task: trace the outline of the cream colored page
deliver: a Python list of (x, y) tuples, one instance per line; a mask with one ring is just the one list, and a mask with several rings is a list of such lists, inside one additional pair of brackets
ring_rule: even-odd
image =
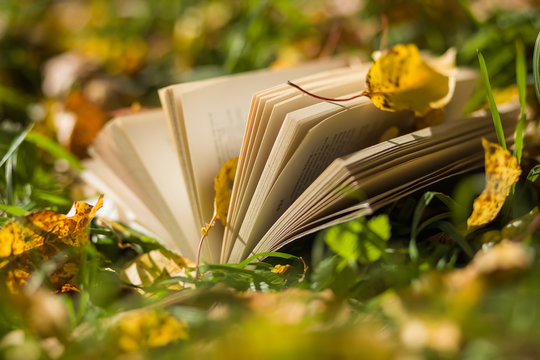
[[(262, 136), (267, 133), (266, 129), (269, 123), (268, 119), (272, 112), (274, 104), (285, 99), (289, 99), (299, 92), (285, 82), (272, 88), (258, 92), (254, 95), (246, 128), (243, 142), (239, 157), (238, 167), (231, 197), (231, 207), (228, 216), (227, 222), (229, 226), (227, 230), (234, 229), (238, 219), (239, 208), (238, 203), (244, 197), (244, 193), (247, 182), (252, 176), (252, 167), (258, 153)], [(334, 80), (339, 80), (335, 77), (351, 72), (351, 67), (345, 67), (321, 72), (298, 79), (294, 79), (293, 82), (310, 90), (314, 90), (314, 86)], [(228, 230), (225, 237), (226, 242), (230, 234)]]
[(122, 215), (119, 220), (133, 226), (134, 222), (143, 228), (142, 231), (154, 237), (166, 247), (179, 251), (176, 244), (172, 241), (171, 236), (150, 210), (140, 201), (138, 197), (129, 190), (124, 183), (118, 176), (116, 170), (108, 167), (106, 163), (101, 160), (97, 154), (93, 154), (92, 159), (86, 160), (83, 164), (85, 168), (81, 175), (83, 180), (94, 187), (105, 195), (104, 202), (111, 201), (118, 207)]
[[(487, 118), (471, 118), (458, 123), (444, 125), (433, 130), (429, 128), (376, 145), (350, 156), (343, 164), (358, 162), (371, 168), (368, 164), (375, 153), (386, 152), (396, 159), (392, 148), (408, 147), (408, 144), (417, 143), (420, 139), (433, 138), (428, 141), (424, 141), (426, 149), (420, 157), (406, 151), (401, 153), (402, 161), (395, 161), (393, 166), (380, 170), (367, 177), (361, 170), (356, 176), (360, 177), (358, 187), (374, 194), (367, 202), (355, 206), (359, 209), (368, 204), (371, 209), (375, 203), (377, 208), (389, 202), (386, 196), (394, 200), (414, 191), (406, 188), (408, 184), (416, 190), (435, 181), (477, 166), (481, 163), (482, 153), (479, 138), (484, 137), (494, 141), (495, 135)], [(318, 225), (313, 229), (309, 229), (310, 225), (302, 225), (298, 223), (324, 223), (319, 214), (310, 209), (321, 209), (317, 205), (321, 196), (332, 191), (335, 186), (330, 179), (336, 176), (326, 174), (332, 171), (330, 166), (297, 200), (263, 237), (260, 244), (255, 248), (254, 252), (267, 251), (279, 242), (297, 232), (297, 229), (303, 229), (302, 235), (324, 228), (334, 223), (346, 220), (349, 216), (328, 224)], [(516, 114), (511, 107), (503, 109), (503, 122), (506, 132), (510, 133), (515, 123), (514, 119)], [(393, 193), (402, 188), (406, 189), (394, 197)], [(321, 184), (327, 184), (325, 191), (320, 188)], [(296, 235), (286, 241), (287, 243), (298, 237)], [(327, 217), (338, 217), (337, 213)], [(341, 211), (344, 215), (347, 210)]]
[[(175, 241), (188, 243), (191, 249), (191, 254), (195, 253), (200, 234), (199, 230), (195, 225), (194, 217), (190, 207), (184, 179), (179, 165), (167, 122), (162, 110), (145, 112), (133, 117), (120, 119), (119, 125), (129, 140), (134, 150), (144, 165), (153, 182), (172, 213), (179, 227), (183, 230), (183, 235), (178, 233)], [(206, 250), (206, 254), (211, 250)]]
[[(258, 212), (278, 176), (310, 128), (329, 116), (343, 110), (343, 105), (329, 102), (324, 102), (295, 111), (286, 114), (282, 125), (273, 143), (263, 141), (260, 152), (261, 156), (257, 160), (255, 164), (256, 175), (251, 178), (246, 190), (245, 202), (244, 206), (248, 207), (244, 211), (246, 220), (252, 219)], [(348, 83), (344, 81), (339, 90), (350, 90), (350, 88), (359, 87), (353, 75), (352, 82)], [(367, 101), (366, 99), (356, 99), (345, 104), (345, 106)], [(291, 114), (301, 115), (297, 118), (293, 115), (296, 121), (291, 121)], [(281, 109), (276, 108), (278, 114)], [(286, 103), (279, 105), (289, 105)]]
[[(286, 81), (292, 78), (336, 66), (336, 62), (325, 62), (282, 71), (265, 71), (238, 75), (224, 78), (220, 81), (210, 83), (206, 86), (191, 88), (187, 91), (182, 91), (182, 84), (173, 88), (178, 111), (182, 111), (185, 131), (185, 140), (187, 144), (175, 144), (180, 156), (190, 156), (198, 202), (203, 218), (210, 220), (213, 210), (213, 178), (218, 173), (221, 166), (227, 159), (238, 156), (241, 145), (252, 95), (257, 91)], [(182, 142), (184, 137), (175, 137), (175, 142)], [(189, 154), (184, 153), (184, 145), (189, 149)], [(199, 226), (205, 225), (200, 222)]]
[[(96, 141), (95, 150), (107, 163), (109, 167), (117, 172), (123, 181), (131, 190), (160, 221), (171, 236), (171, 238), (183, 240), (176, 240), (177, 246), (186, 257), (194, 253), (191, 245), (185, 241), (186, 239), (183, 230), (177, 222), (175, 216), (167, 205), (162, 193), (153, 181), (144, 163), (135, 149), (141, 145), (133, 145), (122, 130), (120, 124), (124, 120), (131, 119), (132, 115), (117, 119), (108, 125), (109, 135), (108, 142)], [(159, 141), (149, 133), (149, 137), (151, 141)]]
[[(265, 122), (260, 121), (268, 100), (284, 94), (291, 94), (292, 87), (284, 82), (271, 88), (263, 90), (254, 94), (251, 105), (245, 132), (239, 157), (238, 166), (231, 196), (231, 207), (227, 219), (227, 224), (235, 224), (238, 214), (237, 199), (243, 197), (238, 192), (244, 189), (246, 178), (251, 170), (249, 165), (254, 153), (253, 148), (256, 136), (261, 131), (257, 130), (262, 126), (265, 126)], [(339, 68), (315, 73), (314, 74), (293, 80), (297, 85), (306, 86), (312, 82), (318, 81), (330, 78), (347, 71), (350, 71), (350, 67), (343, 67)], [(225, 240), (229, 237), (231, 226), (228, 226), (225, 233)]]
[(402, 113), (385, 112), (377, 109), (369, 102), (365, 103), (338, 113), (312, 128), (283, 170), (266, 199), (260, 212), (252, 219), (247, 219), (240, 231), (240, 236), (247, 244), (247, 248), (243, 253), (243, 257), (247, 254), (272, 224), (334, 159), (377, 142), (383, 132), (390, 126), (396, 126), (406, 128), (411, 127), (412, 117)]
[[(281, 128), (288, 113), (320, 102), (320, 100), (304, 94), (299, 94), (294, 88), (292, 92), (287, 92), (285, 97), (281, 97), (269, 103), (271, 109), (269, 116), (261, 120), (267, 124), (264, 131), (260, 132), (260, 139), (256, 143), (256, 147), (253, 151), (254, 160), (251, 166), (251, 171), (248, 177), (248, 181), (243, 190), (242, 208), (241, 213), (245, 213), (246, 208), (249, 204), (250, 200), (253, 196), (254, 191)], [(312, 84), (308, 89), (322, 96), (329, 97), (339, 97), (355, 90), (361, 91), (363, 86), (361, 84), (365, 77), (365, 73), (356, 69), (348, 72), (345, 76), (334, 77), (325, 81)]]
[[(286, 116), (290, 112), (320, 102), (320, 100), (301, 93), (296, 89), (287, 86), (286, 90), (260, 100), (265, 103), (260, 120), (256, 120), (261, 123), (258, 131), (253, 133), (254, 139), (247, 163), (247, 168), (245, 177), (239, 180), (238, 194), (233, 205), (233, 216), (229, 218), (229, 231), (226, 235), (222, 257), (223, 262), (229, 256), (233, 243), (237, 236), (240, 226), (243, 222), (249, 205), (253, 198), (255, 189), (258, 183), (266, 162)], [(325, 97), (340, 97), (352, 91), (361, 91), (367, 69), (366, 65), (353, 68), (346, 68), (325, 72), (326, 76), (317, 77), (317, 81), (309, 81), (302, 79), (294, 82), (302, 85), (306, 89)], [(311, 79), (316, 79), (312, 75)]]

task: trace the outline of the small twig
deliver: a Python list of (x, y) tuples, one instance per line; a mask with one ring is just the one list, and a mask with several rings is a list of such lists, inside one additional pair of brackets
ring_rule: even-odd
[(317, 95), (310, 92), (304, 89), (298, 85), (290, 81), (287, 82), (290, 86), (294, 87), (304, 93), (315, 98), (326, 101), (336, 101), (334, 102), (341, 101), (347, 101), (364, 96), (368, 95), (368, 91), (364, 91), (359, 94), (346, 98), (339, 99), (329, 98)]
[(118, 247), (122, 249), (128, 248), (132, 245), (128, 243), (124, 243), (122, 239), (115, 230), (114, 227), (115, 227), (113, 223), (106, 219), (102, 217), (98, 216), (96, 219), (97, 223), (102, 226), (108, 229), (116, 238), (118, 242)]
[(199, 273), (200, 257), (204, 240), (206, 237), (211, 227), (213, 227), (217, 219), (217, 214), (215, 211), (209, 224), (205, 225), (207, 226), (201, 230), (202, 234), (201, 238), (199, 242), (196, 256), (196, 260), (195, 269), (196, 269), (195, 276), (195, 280), (197, 280)]

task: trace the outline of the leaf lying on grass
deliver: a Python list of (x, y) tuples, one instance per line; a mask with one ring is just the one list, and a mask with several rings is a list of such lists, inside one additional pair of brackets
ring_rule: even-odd
[(94, 206), (79, 201), (75, 202), (70, 213), (75, 212), (72, 216), (57, 213), (50, 210), (43, 210), (34, 212), (9, 222), (0, 231), (0, 274), (11, 292), (16, 293), (25, 284), (32, 273), (44, 262), (53, 258), (59, 261), (62, 265), (51, 274), (48, 279), (56, 290), (61, 292), (77, 290), (77, 278), (80, 260), (75, 256), (69, 256), (68, 250), (79, 247), (89, 242), (88, 227), (96, 212), (102, 206), (103, 196), (102, 195)]
[(473, 212), (467, 220), (468, 227), (485, 225), (496, 217), (503, 205), (508, 195), (513, 184), (517, 182), (521, 173), (521, 169), (515, 157), (500, 146), (482, 139), (482, 144), (485, 151), (485, 162), (486, 184), (484, 191), (475, 200), (473, 204)]

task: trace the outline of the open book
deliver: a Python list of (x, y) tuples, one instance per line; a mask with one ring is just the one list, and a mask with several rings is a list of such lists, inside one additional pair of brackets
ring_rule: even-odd
[[(175, 85), (159, 90), (163, 108), (118, 117), (109, 122), (96, 139), (83, 177), (115, 202), (131, 221), (135, 221), (170, 248), (194, 259), (201, 229), (212, 218), (214, 198), (213, 179), (228, 158), (239, 157), (226, 224), (218, 224), (210, 230), (201, 252), (206, 262), (237, 262), (253, 254), (277, 249), (302, 236), (374, 211), (429, 184), (483, 166), (482, 136), (493, 142), (496, 138), (490, 116), (484, 111), (462, 120), (463, 108), (473, 89), (477, 76), (473, 70), (459, 69), (453, 98), (445, 109), (442, 125), (416, 130), (414, 114), (407, 112), (390, 112), (379, 110), (365, 97), (339, 103), (319, 100), (303, 93), (285, 83), (290, 79), (305, 89), (322, 96), (336, 98), (362, 92), (369, 65), (333, 59), (284, 70), (266, 70)], [(501, 109), (506, 134), (511, 135), (518, 113), (514, 106)], [(387, 141), (388, 133), (400, 134)]]

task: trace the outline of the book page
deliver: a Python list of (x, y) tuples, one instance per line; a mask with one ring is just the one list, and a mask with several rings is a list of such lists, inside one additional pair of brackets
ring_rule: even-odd
[[(240, 202), (245, 198), (245, 190), (248, 180), (252, 182), (253, 172), (253, 164), (258, 155), (263, 135), (267, 137), (274, 132), (267, 131), (269, 124), (269, 119), (272, 113), (274, 104), (286, 99), (295, 99), (299, 98), (299, 91), (286, 83), (282, 83), (274, 87), (259, 92), (254, 95), (239, 157), (238, 166), (231, 197), (231, 205), (227, 220), (228, 226), (226, 230), (224, 239), (225, 243), (231, 238), (236, 236), (238, 230), (236, 224), (244, 215)], [(350, 67), (342, 67), (317, 73), (303, 77), (299, 79), (293, 79), (293, 82), (312, 91), (317, 91), (318, 84), (326, 84), (333, 81), (336, 84), (336, 76), (341, 76), (352, 73)], [(278, 123), (270, 126), (280, 126), (282, 119), (277, 119)]]
[(309, 64), (296, 68), (277, 71), (267, 70), (230, 76), (202, 82), (199, 86), (187, 84), (174, 85), (161, 91), (163, 104), (168, 114), (172, 130), (181, 134), (172, 134), (185, 180), (186, 179), (188, 191), (192, 188), (196, 198), (191, 200), (191, 205), (199, 221), (198, 226), (202, 226), (211, 219), (213, 211), (213, 179), (227, 159), (238, 156), (241, 146), (252, 95), (257, 91), (267, 88), (296, 77), (343, 65), (345, 60), (333, 60)]
[[(252, 252), (267, 251), (305, 234), (350, 219), (348, 214), (356, 208), (356, 216), (368, 213), (372, 210), (395, 200), (435, 181), (482, 165), (483, 154), (480, 138), (485, 137), (492, 140), (496, 139), (490, 118), (484, 115), (423, 130), (381, 143), (345, 157), (346, 160), (338, 159), (327, 168), (272, 226)], [(344, 179), (352, 176), (357, 180), (349, 183), (368, 195), (367, 199), (356, 200), (357, 205), (337, 211), (335, 206), (340, 207), (348, 203), (355, 202), (353, 198), (344, 199), (336, 193), (338, 186), (344, 183)], [(505, 133), (511, 134), (517, 118), (517, 107), (509, 107), (501, 108)], [(394, 159), (390, 165), (383, 157), (378, 157), (376, 153), (386, 153)], [(372, 161), (378, 162), (380, 167), (369, 174), (361, 169), (372, 169)], [(425, 145), (419, 145), (420, 150), (410, 146), (419, 142)], [(405, 151), (394, 151), (403, 147)]]
[[(159, 161), (174, 174), (174, 169), (179, 167), (173, 152), (167, 151), (168, 136), (167, 125), (164, 121), (162, 112), (158, 110), (119, 117), (108, 123), (105, 130), (94, 143), (94, 151), (108, 166), (116, 172), (122, 181), (155, 216), (175, 241), (182, 254), (193, 254), (197, 243), (196, 239), (190, 241), (185, 234), (183, 226), (179, 224), (181, 214), (174, 214), (164, 197), (171, 195), (166, 188), (160, 189), (153, 180), (151, 172), (156, 169), (155, 161)], [(140, 127), (144, 130), (142, 135), (135, 140), (129, 138), (123, 127), (132, 128)], [(190, 225), (191, 219), (184, 219), (186, 226)], [(147, 165), (151, 167), (152, 170), (148, 169)], [(133, 120), (133, 124), (127, 125)], [(176, 180), (181, 182), (181, 178)]]
[(142, 231), (153, 237), (166, 247), (180, 251), (168, 232), (154, 215), (124, 183), (118, 176), (117, 172), (107, 166), (107, 164), (95, 154), (91, 154), (92, 158), (82, 161), (85, 169), (81, 174), (81, 178), (87, 183), (91, 185), (99, 191), (105, 194), (104, 202), (112, 201), (119, 210), (119, 221), (126, 223), (130, 226), (139, 225)]
[[(306, 95), (287, 85), (283, 91), (261, 99), (264, 104), (264, 109), (259, 120), (260, 126), (253, 134), (252, 148), (245, 154), (240, 154), (247, 157), (244, 179), (238, 179), (238, 195), (231, 207), (233, 214), (228, 219), (229, 226), (226, 232), (222, 255), (222, 261), (226, 260), (232, 248), (232, 244), (238, 233), (240, 225), (244, 220), (245, 215), (269, 155), (286, 115), (291, 111), (320, 102), (320, 100)], [(295, 81), (304, 86), (307, 90), (315, 92), (323, 96), (339, 97), (353, 91), (361, 91), (363, 81), (367, 67), (363, 67), (341, 69), (322, 73), (329, 75), (315, 82)]]
[(242, 258), (252, 250), (256, 243), (272, 225), (324, 169), (338, 157), (378, 142), (383, 132), (391, 126), (396, 126), (402, 129), (410, 129), (414, 119), (412, 113), (397, 113), (381, 111), (374, 106), (367, 98), (363, 103), (349, 109), (345, 109), (323, 121), (311, 129), (280, 174), (255, 219), (247, 219), (241, 228), (239, 235), (246, 243), (245, 250), (239, 245), (234, 248), (231, 257), (234, 262), (237, 257)]
[[(153, 183), (173, 215), (182, 233), (177, 233), (175, 241), (188, 243), (191, 249), (190, 253), (195, 254), (200, 235), (199, 228), (195, 226), (194, 216), (188, 204), (188, 196), (184, 180), (176, 157), (173, 143), (165, 115), (161, 109), (152, 113), (146, 112), (127, 118), (118, 119), (118, 127), (123, 132), (145, 167)], [(206, 250), (211, 252), (216, 250)]]

